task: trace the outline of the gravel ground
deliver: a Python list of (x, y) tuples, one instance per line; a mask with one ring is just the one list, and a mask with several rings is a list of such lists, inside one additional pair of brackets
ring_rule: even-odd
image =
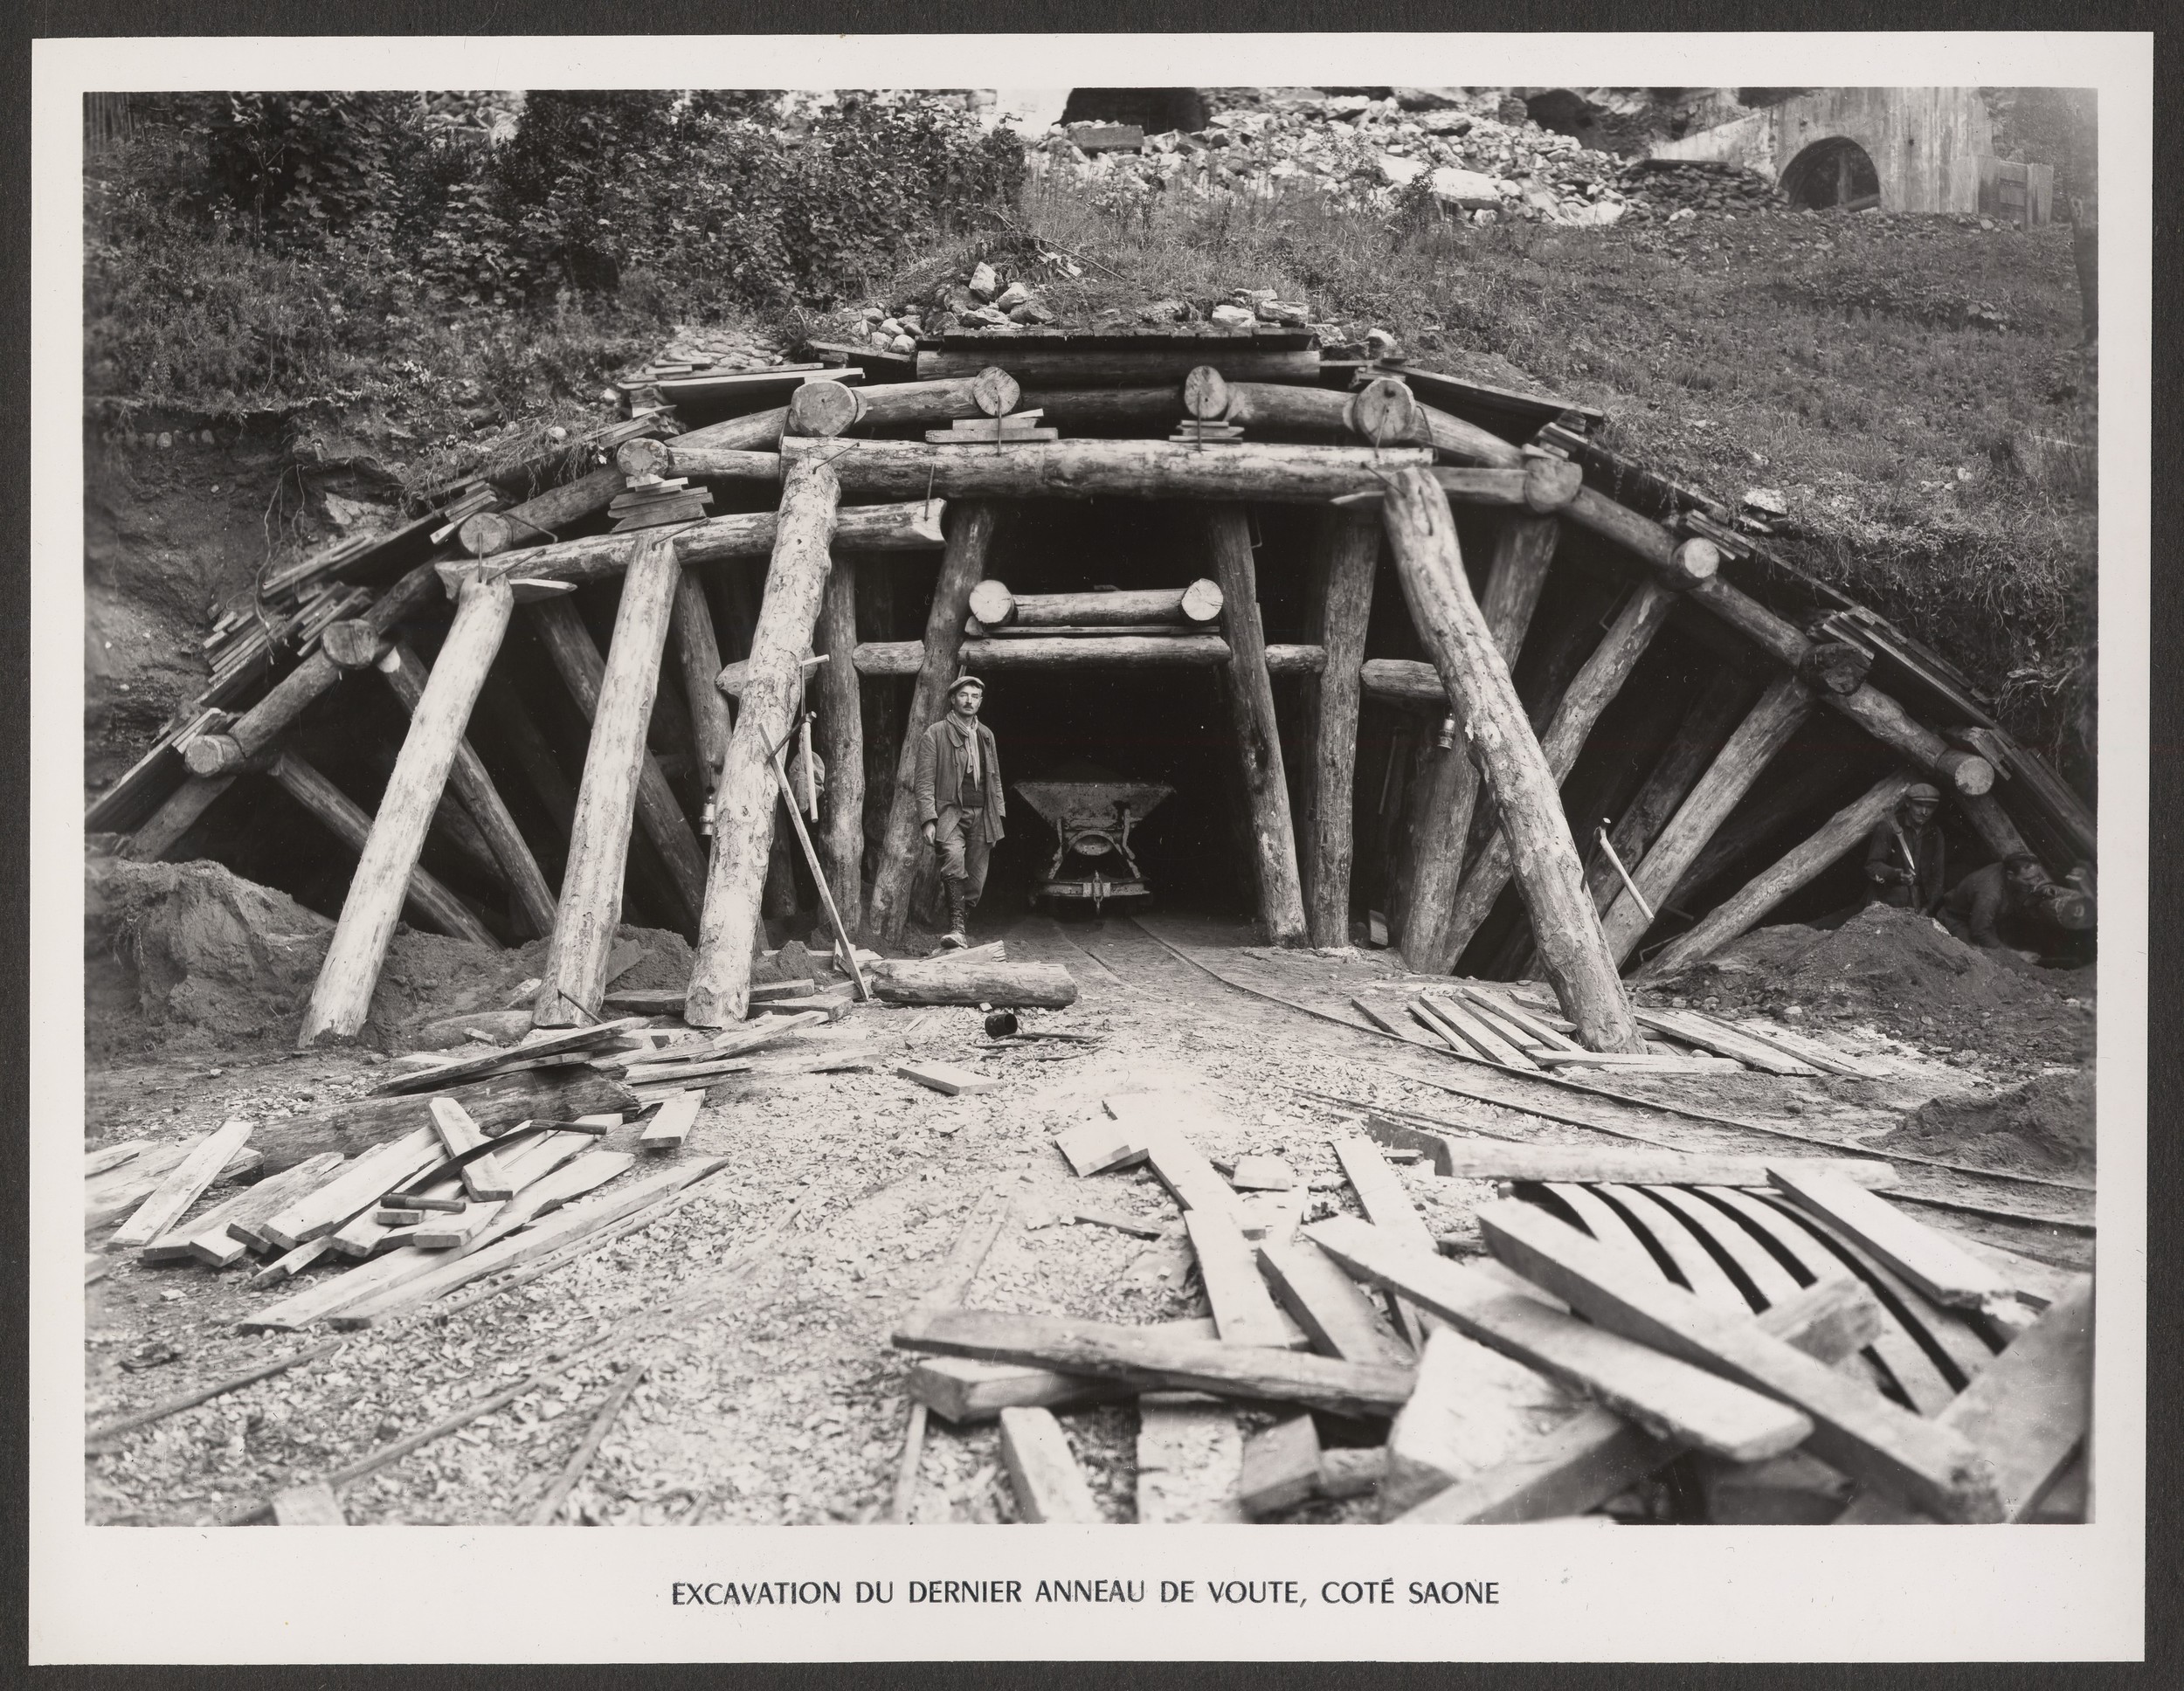
[[(1356, 1209), (1327, 1142), (1344, 1108), (1302, 1096), (1298, 1088), (1409, 1109), (1541, 1143), (1600, 1143), (1599, 1135), (1438, 1090), (1433, 1082), (1477, 1087), (1481, 1070), (1306, 1017), (1221, 986), (1127, 919), (1092, 927), (1026, 917), (1008, 930), (1013, 956), (1065, 962), (1082, 992), (1070, 1011), (1026, 1018), (1026, 1025), (1102, 1035), (1099, 1046), (990, 1047), (973, 1010), (856, 1009), (847, 1024), (873, 1036), (870, 1071), (735, 1081), (715, 1088), (681, 1158), (729, 1160), (688, 1204), (652, 1225), (515, 1289), (447, 1315), (425, 1308), (351, 1336), (338, 1352), (130, 1433), (86, 1458), (86, 1512), (95, 1523), (204, 1522), (349, 1464), (486, 1396), (548, 1372), (514, 1402), (343, 1489), (352, 1522), (484, 1523), (528, 1520), (624, 1367), (641, 1358), (648, 1370), (563, 1508), (566, 1522), (621, 1525), (869, 1522), (887, 1514), (904, 1432), (908, 1357), (888, 1342), (893, 1326), (928, 1289), (973, 1208), (998, 1191), (1008, 1216), (966, 1299), (981, 1307), (1145, 1323), (1208, 1313), (1171, 1202), (1145, 1172), (1075, 1179), (1052, 1142), (1117, 1092), (1171, 1087), (1202, 1100), (1218, 1118), (1197, 1136), (1208, 1156), (1281, 1155), (1309, 1186), (1306, 1218)], [(121, 1256), (86, 1293), (86, 1417), (93, 1425), (314, 1342), (321, 1334), (238, 1336), (236, 1320), (279, 1294), (243, 1289), (244, 1271), (144, 1267)], [(200, 1134), (232, 1114), (270, 1115), (363, 1091), (378, 1070), (356, 1053), (308, 1053), (219, 1068), (110, 1067), (90, 1077), (91, 1144)], [(1927, 1062), (1893, 1081), (1710, 1080), (1706, 1105), (1835, 1138), (1948, 1088), (1949, 1071)], [(1237, 982), (1348, 1018), (1347, 995), (1391, 979), (1384, 960), (1268, 954), (1241, 946), (1235, 928), (1165, 919), (1151, 926)], [(933, 1419), (912, 1510), (917, 1522), (1008, 1522), (1016, 1511), (992, 1426), (957, 1429)], [(1124, 1404), (1061, 1418), (1105, 1515), (1133, 1520), (1135, 1410)], [(1491, 1188), (1411, 1169), (1402, 1177), (1434, 1233), (1476, 1248), (1471, 1211)], [(949, 1099), (893, 1075), (911, 1055), (957, 1063), (1004, 1081), (996, 1092)], [(1625, 1111), (1646, 1130), (1692, 1149), (1758, 1149), (1752, 1135)], [(2091, 1240), (1985, 1226), (1984, 1236), (2043, 1256), (2085, 1255)], [(1156, 1242), (1070, 1219), (1078, 1207), (1143, 1218), (1170, 1231)], [(1371, 1519), (1371, 1500), (1306, 1505), (1291, 1520)], [(2022, 1204), (2028, 1195), (1980, 1186), (1976, 1201)]]

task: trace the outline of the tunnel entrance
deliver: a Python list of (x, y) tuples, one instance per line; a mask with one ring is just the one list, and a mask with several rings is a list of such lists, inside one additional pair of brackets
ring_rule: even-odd
[(1569, 89), (1552, 89), (1528, 96), (1524, 102), (1531, 120), (1550, 132), (1571, 135), (1593, 145), (1599, 132), (1595, 107), (1586, 98)]
[(1780, 185), (1786, 197), (1795, 205), (1823, 210), (1832, 208), (1857, 209), (1879, 203), (1880, 187), (1876, 168), (1863, 146), (1845, 137), (1833, 137), (1811, 144), (1800, 152), (1781, 174)]
[(1082, 122), (1137, 124), (1149, 135), (1173, 131), (1189, 132), (1205, 128), (1209, 118), (1205, 99), (1196, 88), (1072, 88), (1060, 121), (1065, 124)]

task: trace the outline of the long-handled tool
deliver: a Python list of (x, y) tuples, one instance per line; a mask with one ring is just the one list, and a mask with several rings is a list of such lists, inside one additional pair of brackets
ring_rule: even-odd
[(857, 962), (854, 946), (840, 917), (786, 772), (784, 757), (786, 744), (801, 728), (808, 731), (809, 712), (771, 750), (768, 760), (812, 877), (824, 909), (834, 934), (840, 956), (853, 984), (856, 1000), (868, 1003), (873, 997)]
[(1649, 922), (1654, 921), (1656, 914), (1654, 908), (1636, 887), (1626, 867), (1610, 842), (1607, 818), (1603, 818), (1598, 832), (1599, 843), (1608, 861)]

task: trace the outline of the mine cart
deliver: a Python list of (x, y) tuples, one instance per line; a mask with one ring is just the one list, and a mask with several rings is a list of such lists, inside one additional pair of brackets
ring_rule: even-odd
[(1020, 797), (1056, 829), (1059, 843), (1053, 859), (1032, 891), (1031, 900), (1089, 901), (1095, 915), (1108, 899), (1150, 899), (1151, 890), (1130, 847), (1130, 830), (1173, 793), (1172, 788), (1165, 784), (1115, 778), (1033, 781), (1019, 784)]

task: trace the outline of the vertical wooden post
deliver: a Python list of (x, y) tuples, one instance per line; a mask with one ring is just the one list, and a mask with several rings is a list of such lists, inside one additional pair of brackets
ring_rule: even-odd
[(1641, 970), (1641, 977), (1655, 977), (1704, 957), (1741, 935), (1786, 899), (1806, 886), (1867, 839), (1874, 826), (1890, 813), (1914, 780), (1911, 775), (1897, 771), (1884, 777), (1863, 795), (1835, 814), (1819, 831), (1722, 903), (1689, 931), (1672, 941)]
[(1319, 601), (1310, 637), (1326, 651), (1325, 668), (1303, 683), (1302, 810), (1303, 813), (1301, 870), (1309, 936), (1314, 947), (1337, 948), (1348, 945), (1356, 756), (1360, 707), (1360, 676), (1381, 536), (1377, 514), (1329, 509), (1318, 541)]
[(855, 666), (857, 579), (862, 567), (854, 556), (844, 556), (833, 565), (824, 590), (818, 648), (827, 655), (828, 662), (819, 673), (821, 753), (828, 776), (823, 820), (816, 846), (839, 918), (853, 941), (861, 933), (863, 913), (862, 881), (865, 775), (860, 684)]
[(1208, 508), (1206, 520), (1217, 580), (1224, 593), (1223, 620), (1232, 653), (1223, 679), (1249, 808), (1261, 923), (1272, 945), (1303, 945), (1307, 937), (1293, 826), (1259, 605), (1248, 513), (1241, 504), (1216, 504)]
[(507, 629), (514, 602), (506, 581), (472, 577), (460, 590), (453, 622), (415, 714), (363, 852), (304, 1019), (300, 1043), (307, 1047), (330, 1039), (352, 1039), (362, 1028), (408, 884), (480, 689)]
[[(459, 744), (451, 773), (451, 785), (474, 821), (514, 894), (532, 933), (542, 935), (551, 932), (555, 910), (554, 897), (529, 848), (484, 766), (467, 738)], [(415, 714), (431, 672), (406, 641), (397, 641), (377, 666), (406, 711)]]
[(995, 506), (966, 500), (950, 504), (944, 518), (947, 539), (925, 625), (922, 661), (904, 721), (893, 795), (868, 907), (867, 937), (889, 948), (901, 943), (922, 861), (927, 857), (917, 816), (914, 784), (919, 739), (946, 708), (946, 688), (956, 676), (971, 591), (983, 577), (999, 520)]
[[(1450, 949), (1450, 915), (1456, 898), (1478, 786), (1477, 768), (1461, 743), (1455, 752), (1436, 763), (1427, 808), (1420, 814), (1422, 832), (1414, 843), (1410, 889), (1400, 942), (1406, 967), (1416, 973), (1449, 973), (1457, 955)], [(1516, 513), (1504, 519), (1497, 533), (1480, 613), (1506, 668), (1513, 669), (1552, 562), (1559, 523), (1552, 517)]]
[[(895, 761), (902, 739), (902, 689), (891, 680), (882, 679), (876, 687), (864, 688), (860, 681), (860, 695), (867, 712), (864, 736), (866, 772), (864, 832), (867, 854), (876, 866), (895, 790)], [(859, 567), (855, 572), (856, 597), (855, 618), (860, 638), (886, 641), (894, 638), (895, 571), (892, 568)]]
[[(1811, 692), (1795, 674), (1784, 674), (1766, 689), (1632, 872), (1634, 885), (1656, 908), (1773, 756), (1809, 715), (1816, 702)], [(1602, 924), (1618, 965), (1635, 949), (1651, 922), (1628, 888), (1611, 904)]]
[(684, 1018), (694, 1026), (717, 1026), (742, 1021), (748, 1006), (749, 972), (759, 918), (759, 897), (773, 832), (777, 788), (770, 770), (772, 749), (788, 730), (801, 693), (800, 656), (811, 640), (830, 565), (829, 549), (840, 494), (834, 471), (821, 458), (807, 456), (785, 466), (776, 540), (741, 698), (716, 795), (714, 850)]
[[(1540, 739), (1542, 755), (1558, 787), (1566, 779), (1594, 725), (1618, 693), (1674, 608), (1676, 595), (1650, 579), (1637, 588), (1603, 639), (1563, 694)], [(1461, 884), (1441, 941), (1452, 969), (1486, 920), (1510, 877), (1511, 859), (1508, 837), (1496, 827)]]
[(1642, 1044), (1590, 900), (1585, 894), (1582, 866), (1561, 811), (1557, 789), (1464, 572), (1448, 497), (1427, 472), (1400, 469), (1386, 476), (1383, 518), (1413, 619), (1450, 698), (1457, 701), (1513, 846), (1516, 872), (1548, 977), (1581, 1040), (1593, 1050), (1639, 1052)]
[(690, 570), (679, 568), (670, 633), (681, 675), (684, 693), (692, 721), (696, 750), (702, 767), (699, 790), (702, 797), (712, 794), (732, 728), (727, 701), (716, 685), (722, 662), (711, 611), (703, 587)]
[[(1687, 796), (1755, 698), (1752, 683), (1740, 670), (1724, 668), (1711, 678), (1690, 705), (1640, 789), (1610, 831), (1610, 842), (1626, 866), (1639, 863), (1669, 817)], [(1597, 908), (1605, 913), (1622, 890), (1622, 883), (1603, 853), (1591, 866), (1587, 882)]]
[[(266, 764), (266, 772), (349, 849), (361, 853), (371, 834), (372, 818), (324, 775), (293, 751), (276, 748)], [(497, 941), (470, 910), (445, 884), (420, 866), (411, 869), (404, 907), (418, 925), (456, 937), (499, 949)]]
[[(694, 928), (704, 898), (705, 860), (681, 807), (658, 764), (639, 742), (636, 817), (665, 862), (685, 921)], [(535, 625), (591, 730), (594, 743), (599, 735), (598, 714), (606, 665), (576, 607), (565, 597), (538, 601), (529, 607)], [(567, 895), (570, 874), (563, 869), (563, 898)], [(571, 859), (576, 854), (572, 824)]]
[(624, 879), (643, 767), (649, 763), (646, 742), (681, 568), (675, 556), (671, 529), (644, 530), (627, 571), (592, 721), (559, 903), (533, 1018), (536, 1026), (569, 1026), (595, 1018), (604, 996), (607, 965), (619, 921)]

